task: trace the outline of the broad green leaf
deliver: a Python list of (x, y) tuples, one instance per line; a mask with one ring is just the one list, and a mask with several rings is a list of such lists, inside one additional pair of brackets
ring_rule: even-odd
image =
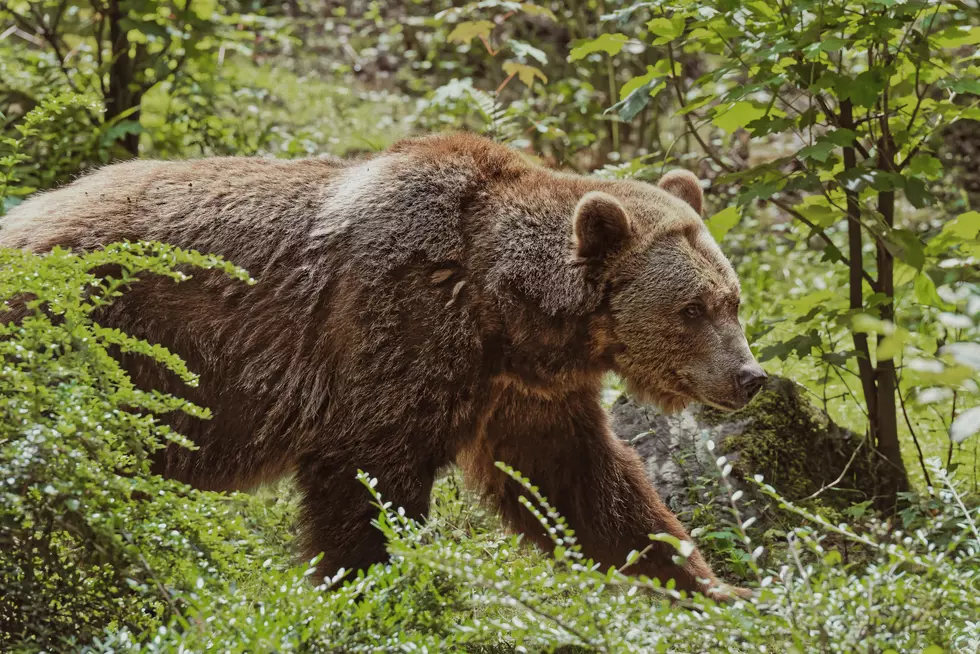
[(801, 359), (809, 356), (813, 349), (820, 346), (823, 341), (815, 330), (811, 330), (805, 334), (799, 334), (785, 341), (764, 347), (760, 353), (759, 359), (761, 363), (774, 358), (778, 358), (784, 361), (790, 354), (794, 354)]
[(662, 75), (658, 74), (653, 66), (647, 65), (645, 74), (633, 77), (621, 86), (619, 93), (619, 99), (623, 100), (637, 89), (647, 84), (653, 79)]
[[(972, 368), (980, 372), (980, 343), (964, 341), (948, 344), (943, 349), (943, 353), (951, 355), (954, 360), (958, 363)], [(969, 318), (966, 318), (966, 322), (971, 322)]]
[(557, 17), (552, 10), (529, 2), (524, 2), (520, 4), (520, 10), (525, 13), (531, 16), (544, 16), (551, 19), (553, 21), (557, 21)]
[(842, 99), (850, 99), (854, 105), (861, 107), (873, 107), (877, 101), (884, 88), (885, 78), (884, 74), (878, 69), (860, 73), (856, 78), (839, 77), (837, 83), (837, 91)]
[(941, 47), (948, 48), (954, 48), (963, 46), (980, 44), (980, 26), (953, 25), (939, 33), (934, 38), (935, 43)]
[(923, 245), (915, 233), (905, 229), (893, 229), (884, 234), (886, 244), (892, 244), (898, 247), (894, 252), (895, 256), (916, 269), (921, 270), (925, 260), (925, 254)]
[(677, 14), (670, 18), (655, 18), (647, 22), (646, 26), (651, 33), (659, 37), (653, 41), (654, 45), (661, 45), (670, 42), (683, 34), (685, 26), (685, 17), (681, 14)]
[(865, 313), (860, 313), (853, 316), (851, 323), (853, 330), (860, 333), (888, 333), (891, 329), (891, 325), (885, 321)]
[(516, 75), (521, 82), (527, 86), (532, 86), (536, 78), (540, 78), (543, 83), (547, 83), (547, 78), (543, 72), (538, 68), (533, 66), (512, 61), (506, 61), (502, 67), (503, 71), (508, 75)]
[(840, 50), (845, 47), (849, 42), (838, 37), (832, 37), (834, 36), (821, 40), (819, 44), (819, 49), (824, 52), (834, 52)]
[(734, 133), (738, 128), (743, 128), (753, 121), (766, 115), (766, 111), (747, 101), (741, 101), (730, 105), (723, 105), (717, 109), (712, 123), (722, 129), (729, 133)]
[(933, 156), (924, 154), (919, 154), (912, 158), (907, 165), (907, 170), (910, 175), (917, 176), (922, 176), (930, 179), (934, 179), (940, 176), (943, 170), (942, 162), (937, 158)]
[(709, 230), (716, 242), (721, 242), (727, 233), (738, 223), (741, 218), (741, 213), (739, 209), (733, 205), (720, 211), (707, 219), (706, 223)]
[(938, 84), (939, 87), (951, 90), (957, 93), (978, 95), (976, 94), (980, 94), (980, 80), (963, 78), (957, 79), (950, 78), (942, 81)]
[(582, 59), (591, 54), (598, 52), (604, 52), (612, 56), (618, 54), (629, 40), (626, 35), (619, 33), (606, 33), (595, 39), (586, 42), (572, 49), (569, 56), (569, 61), (573, 62)]
[(769, 134), (780, 133), (793, 129), (798, 121), (794, 118), (772, 115), (766, 115), (751, 122), (747, 127), (755, 137), (761, 137)]
[(934, 197), (926, 185), (925, 182), (917, 177), (910, 177), (905, 180), (905, 196), (912, 206), (918, 209), (925, 208)]
[(131, 120), (124, 120), (106, 128), (101, 136), (101, 143), (105, 145), (112, 143), (127, 134), (138, 134), (143, 132), (144, 128), (139, 122)]
[(715, 96), (711, 95), (707, 95), (688, 102), (686, 106), (679, 109), (674, 113), (674, 116), (681, 116), (701, 108), (714, 100)]
[(895, 262), (893, 280), (896, 288), (912, 282), (919, 273), (916, 269), (899, 260)]
[(836, 297), (837, 293), (831, 289), (822, 289), (810, 293), (795, 299), (788, 301), (787, 304), (791, 309), (798, 313), (806, 313), (815, 307), (821, 304), (829, 301)]
[[(191, 6), (193, 11), (198, 18), (202, 20), (209, 20), (214, 12), (218, 9), (218, 4), (217, 0), (193, 0)], [(184, 0), (188, 2), (192, 0)]]
[(893, 359), (899, 356), (908, 336), (908, 332), (905, 329), (899, 328), (887, 335), (878, 342), (875, 353), (878, 360), (886, 360)]
[(472, 39), (479, 38), (488, 39), (495, 26), (493, 22), (485, 20), (479, 21), (468, 21), (460, 23), (451, 31), (447, 38), (450, 42), (465, 43), (469, 43)]
[(857, 135), (853, 130), (843, 128), (839, 128), (828, 132), (825, 136), (829, 141), (839, 146), (844, 147), (852, 144)]
[(756, 199), (765, 200), (770, 198), (781, 190), (786, 186), (787, 181), (786, 178), (763, 182), (755, 182), (743, 189), (739, 195), (739, 203), (744, 205)]
[(830, 155), (838, 146), (827, 139), (821, 139), (812, 145), (803, 148), (799, 151), (797, 156), (802, 160), (812, 159), (822, 163), (827, 161)]
[(659, 79), (652, 79), (643, 85), (633, 90), (626, 98), (609, 108), (606, 113), (613, 112), (617, 112), (621, 119), (628, 122), (632, 120), (649, 103), (650, 99), (660, 93), (666, 86), (666, 81)]
[(961, 214), (954, 219), (946, 223), (943, 227), (941, 234), (964, 240), (972, 240), (980, 236), (980, 212), (976, 211), (971, 211), (966, 213)]
[(930, 306), (945, 307), (946, 304), (939, 295), (935, 284), (931, 277), (923, 272), (916, 276), (913, 285), (913, 293), (916, 300), (919, 304)]
[(835, 207), (832, 207), (826, 197), (819, 195), (806, 196), (802, 202), (792, 207), (801, 214), (808, 220), (818, 226), (824, 228), (829, 227), (837, 222), (843, 217), (841, 211)]

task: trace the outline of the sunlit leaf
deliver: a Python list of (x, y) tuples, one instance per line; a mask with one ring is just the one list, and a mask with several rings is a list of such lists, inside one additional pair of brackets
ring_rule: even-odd
[(732, 133), (738, 129), (743, 128), (753, 121), (765, 115), (766, 111), (747, 101), (742, 101), (729, 105), (722, 105), (716, 112), (712, 123), (727, 132)]
[(711, 216), (706, 221), (709, 230), (716, 242), (721, 242), (725, 236), (741, 219), (741, 212), (736, 206), (730, 206)]
[(875, 353), (878, 360), (887, 360), (897, 358), (901, 353), (908, 336), (908, 331), (900, 328), (887, 335), (878, 342)]
[[(649, 104), (650, 100), (666, 87), (666, 81), (659, 78), (652, 78), (639, 86), (631, 89), (624, 99), (609, 108), (607, 112), (617, 112), (622, 120), (630, 121)], [(632, 82), (640, 78), (634, 78)]]
[(959, 363), (980, 371), (980, 343), (972, 342), (956, 342), (945, 346), (942, 350), (943, 353), (948, 353), (953, 359)]
[(532, 86), (536, 78), (540, 79), (543, 83), (547, 83), (547, 77), (539, 68), (532, 66), (511, 61), (506, 61), (502, 67), (503, 71), (508, 75), (516, 75), (521, 82), (528, 86)]
[(953, 25), (938, 33), (934, 38), (935, 43), (941, 47), (949, 47), (953, 48), (968, 45), (973, 45), (980, 44), (980, 26)]
[(653, 66), (647, 65), (645, 74), (633, 77), (621, 86), (619, 92), (619, 100), (625, 100), (631, 93), (644, 86), (656, 78), (663, 75), (657, 73), (656, 69)]
[(837, 89), (841, 98), (851, 100), (854, 105), (865, 107), (873, 107), (884, 88), (885, 77), (879, 69), (862, 72), (854, 78), (839, 77)]
[(683, 34), (685, 26), (685, 19), (683, 15), (678, 13), (671, 18), (655, 18), (647, 22), (646, 27), (653, 34), (659, 37), (652, 42), (656, 45), (661, 45), (670, 42)]
[(573, 62), (582, 59), (591, 54), (598, 52), (604, 52), (610, 55), (614, 55), (618, 54), (629, 40), (626, 35), (619, 33), (605, 33), (596, 38), (581, 44), (570, 51), (569, 60)]
[(888, 333), (891, 329), (891, 325), (885, 321), (870, 315), (863, 313), (859, 313), (852, 318), (852, 329), (857, 332), (868, 333)]
[(951, 236), (959, 239), (968, 240), (976, 239), (980, 234), (980, 212), (976, 211), (971, 211), (966, 213), (961, 214), (952, 220), (948, 221), (943, 227), (941, 234)]
[(495, 26), (493, 22), (485, 20), (479, 21), (466, 21), (458, 24), (450, 33), (447, 38), (450, 42), (465, 43), (469, 43), (472, 39), (477, 38), (488, 39)]
[(528, 2), (521, 2), (520, 7), (521, 11), (531, 16), (544, 16), (551, 19), (553, 21), (557, 20), (557, 18), (551, 9)]

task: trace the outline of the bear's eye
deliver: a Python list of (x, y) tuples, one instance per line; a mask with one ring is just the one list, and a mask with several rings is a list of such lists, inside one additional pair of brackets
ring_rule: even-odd
[(686, 305), (682, 311), (683, 315), (688, 319), (695, 320), (701, 317), (703, 313), (702, 305), (698, 303), (693, 303)]

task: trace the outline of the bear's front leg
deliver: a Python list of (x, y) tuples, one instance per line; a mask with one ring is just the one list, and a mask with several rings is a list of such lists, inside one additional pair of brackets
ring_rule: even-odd
[(633, 549), (647, 553), (624, 572), (660, 579), (664, 583), (673, 578), (679, 590), (704, 592), (718, 599), (727, 599), (730, 590), (723, 590), (700, 553), (695, 549), (682, 568), (671, 560), (677, 551), (667, 543), (651, 542), (649, 534), (668, 533), (686, 542), (691, 540), (676, 516), (664, 505), (649, 480), (639, 455), (612, 434), (606, 412), (600, 404), (598, 388), (573, 392), (556, 399), (544, 399), (513, 390), (507, 391), (481, 437), (459, 454), (458, 461), (466, 474), (498, 507), (505, 521), (547, 552), (554, 546), (535, 517), (517, 501), (524, 489), (493, 465), (496, 460), (506, 463), (528, 477), (571, 526), (585, 555), (607, 567), (622, 566)]

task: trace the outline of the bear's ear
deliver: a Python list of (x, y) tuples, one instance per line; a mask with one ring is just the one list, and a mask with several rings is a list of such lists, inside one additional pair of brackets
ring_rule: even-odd
[(577, 257), (581, 260), (597, 260), (618, 252), (628, 243), (632, 232), (631, 222), (624, 208), (614, 196), (603, 192), (593, 191), (583, 196), (576, 207), (574, 222), (574, 238)]
[(703, 192), (698, 178), (689, 171), (681, 169), (668, 172), (659, 182), (660, 187), (672, 195), (685, 201), (701, 216), (703, 209)]

